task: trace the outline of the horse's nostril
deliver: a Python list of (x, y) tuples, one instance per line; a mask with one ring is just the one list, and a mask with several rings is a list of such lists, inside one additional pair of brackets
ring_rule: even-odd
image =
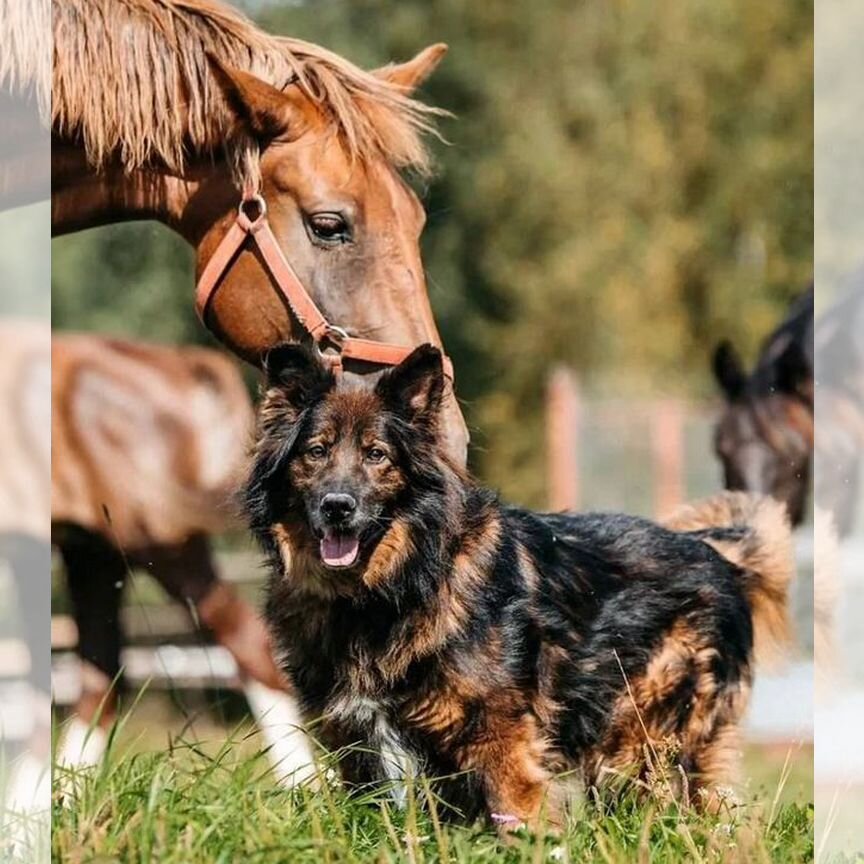
[(347, 519), (356, 509), (357, 505), (356, 499), (349, 494), (341, 493), (328, 493), (322, 498), (321, 505), (321, 510), (324, 516), (330, 521), (339, 521)]

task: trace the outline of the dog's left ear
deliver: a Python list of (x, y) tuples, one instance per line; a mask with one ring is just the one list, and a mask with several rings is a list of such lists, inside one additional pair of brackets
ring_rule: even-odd
[(375, 389), (390, 409), (407, 417), (412, 424), (435, 434), (444, 391), (444, 376), (441, 350), (430, 344), (424, 344), (415, 349), (408, 357), (381, 378)]

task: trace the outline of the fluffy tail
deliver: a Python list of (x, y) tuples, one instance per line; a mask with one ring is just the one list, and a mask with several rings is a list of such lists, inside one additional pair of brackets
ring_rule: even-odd
[(793, 547), (790, 523), (784, 505), (770, 497), (740, 492), (726, 492), (684, 506), (663, 523), (674, 531), (693, 532), (728, 560), (742, 569), (746, 580), (746, 592), (751, 606), (754, 630), (754, 649), (757, 662), (776, 660), (787, 650), (791, 642), (788, 592), (794, 569)]

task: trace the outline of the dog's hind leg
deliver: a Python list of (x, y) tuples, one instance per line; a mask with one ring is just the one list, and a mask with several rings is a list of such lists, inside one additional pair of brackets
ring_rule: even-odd
[(741, 750), (740, 732), (737, 724), (729, 724), (718, 730), (713, 739), (702, 747), (699, 756), (699, 770), (691, 780), (690, 791), (690, 801), (698, 808), (717, 815), (724, 815), (733, 810), (740, 803), (736, 788), (739, 782)]

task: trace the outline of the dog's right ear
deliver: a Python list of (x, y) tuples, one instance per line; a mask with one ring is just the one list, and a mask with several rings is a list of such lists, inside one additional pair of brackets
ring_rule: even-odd
[(715, 378), (729, 401), (734, 402), (739, 398), (745, 389), (747, 378), (740, 358), (735, 348), (729, 340), (724, 340), (717, 345), (713, 356), (712, 365)]
[(289, 406), (298, 414), (323, 397), (335, 384), (335, 377), (308, 348), (296, 343), (284, 343), (269, 350), (265, 356), (263, 366), (266, 378), (266, 386), (268, 393), (275, 390), (284, 406)]

